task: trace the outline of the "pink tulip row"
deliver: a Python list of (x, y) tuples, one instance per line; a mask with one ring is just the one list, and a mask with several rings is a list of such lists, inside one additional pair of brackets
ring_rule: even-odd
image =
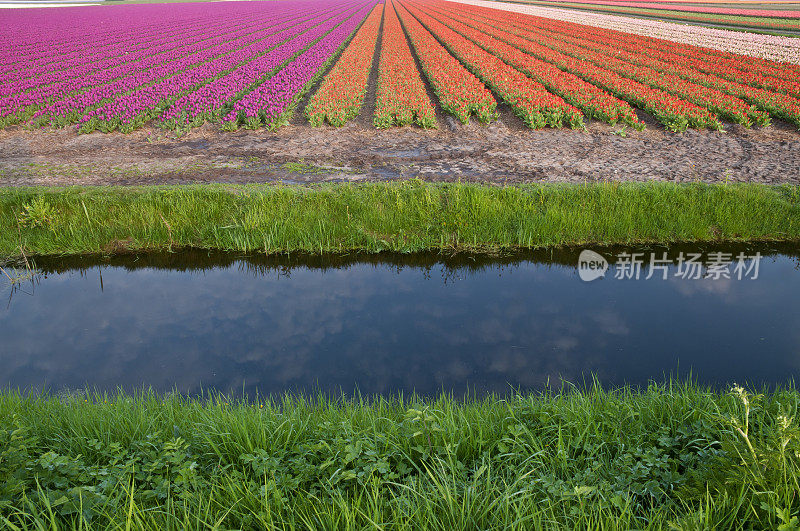
[[(98, 47), (92, 50), (88, 50), (69, 58), (63, 57), (54, 62), (44, 62), (33, 58), (23, 62), (19, 71), (0, 75), (0, 87), (10, 81), (17, 82), (23, 80), (32, 86), (65, 79), (69, 76), (76, 77), (138, 59), (180, 46), (209, 39), (250, 27), (252, 32), (264, 23), (263, 14), (252, 13), (249, 17), (223, 17), (214, 21), (204, 23), (200, 22), (167, 28), (130, 37), (130, 41), (116, 44), (112, 47)], [(4, 95), (0, 88), (0, 96)]]
[(204, 121), (216, 119), (224, 106), (228, 104), (239, 95), (270, 75), (283, 64), (320, 38), (341, 24), (346, 19), (352, 16), (358, 4), (351, 3), (342, 5), (343, 9), (338, 9), (333, 16), (326, 14), (304, 24), (302, 28), (298, 28), (298, 36), (283, 43), (269, 52), (213, 81), (194, 92), (190, 92), (177, 100), (161, 117), (161, 122), (184, 125), (189, 124), (198, 125)]
[[(221, 68), (231, 68), (257, 54), (265, 51), (300, 31), (302, 20), (295, 13), (294, 17), (274, 25), (232, 40), (228, 36), (216, 38), (211, 43), (195, 44), (178, 51), (172, 51), (155, 58), (151, 58), (134, 68), (131, 64), (129, 75), (102, 83), (89, 84), (89, 89), (45, 106), (34, 114), (34, 118), (49, 117), (51, 122), (72, 122), (82, 113), (92, 107), (100, 107), (92, 115), (100, 115), (102, 111), (132, 105), (133, 100), (143, 104), (151, 99), (153, 94), (165, 93), (175, 96), (177, 91), (201, 83)], [(115, 117), (120, 119), (133, 118), (126, 115)]]
[(778, 61), (793, 64), (785, 66), (792, 69), (800, 63), (800, 39), (727, 30), (614, 15), (610, 15), (505, 2), (482, 0), (453, 0), (458, 3), (479, 6), (559, 20), (608, 29), (700, 47), (709, 51), (723, 54), (728, 53), (748, 56), (755, 64), (759, 64), (759, 60)]
[(330, 61), (334, 54), (354, 32), (374, 7), (375, 2), (362, 3), (357, 12), (282, 69), (274, 76), (237, 101), (223, 121), (236, 122), (241, 114), (250, 126), (258, 126), (262, 122), (269, 125), (276, 121), (296, 100), (297, 96), (305, 91), (323, 66)]
[(568, 0), (571, 3), (594, 5), (613, 6), (678, 11), (693, 13), (701, 13), (740, 16), (767, 17), (796, 19), (800, 17), (800, 11), (792, 10), (756, 9), (749, 9), (722, 7), (704, 6), (693, 6), (679, 5), (662, 2), (639, 2), (608, 0)]

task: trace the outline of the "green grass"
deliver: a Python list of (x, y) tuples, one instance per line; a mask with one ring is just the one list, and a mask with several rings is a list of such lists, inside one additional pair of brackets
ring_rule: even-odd
[(0, 256), (8, 258), (26, 254), (72, 254), (189, 247), (274, 253), (300, 250), (310, 252), (369, 251), (482, 251), (592, 243), (606, 244), (738, 240), (800, 240), (800, 186), (674, 184), (666, 183), (635, 184), (535, 185), (500, 187), (466, 184), (434, 184), (413, 180), (393, 183), (318, 185), (309, 187), (265, 185), (232, 186), (19, 188), (0, 188)]
[(339, 399), (287, 397), (277, 401), (239, 402), (220, 396), (204, 399), (138, 394), (46, 396), (33, 397), (10, 391), (0, 393), (0, 525), (7, 529), (495, 529), (797, 529), (800, 506), (800, 429), (796, 418), (800, 395), (794, 388), (753, 395), (739, 389), (720, 393), (690, 384), (666, 383), (638, 391), (566, 388), (537, 395), (458, 400), (446, 396), (425, 400), (414, 398)]

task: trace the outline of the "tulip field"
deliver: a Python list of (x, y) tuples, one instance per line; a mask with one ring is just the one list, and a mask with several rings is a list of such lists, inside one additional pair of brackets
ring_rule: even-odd
[(726, 50), (703, 38), (708, 28), (698, 28), (693, 37), (671, 40), (609, 27), (491, 7), (488, 2), (429, 0), (277, 0), (269, 1), (65, 7), (57, 10), (20, 9), (0, 13), (0, 127), (72, 127), (81, 132), (130, 132), (145, 126), (184, 131), (205, 125), (222, 130), (276, 128), (299, 116), (313, 126), (342, 126), (365, 112), (375, 128), (406, 126), (433, 128), (448, 114), (461, 123), (494, 121), (502, 105), (529, 127), (584, 127), (590, 119), (643, 130), (648, 120), (674, 132), (696, 127), (721, 131), (728, 124), (764, 127), (776, 119), (800, 128), (800, 57), (787, 37), (785, 51), (780, 61)]
[(761, 9), (721, 6), (717, 6), (707, 2), (699, 2), (699, 5), (684, 5), (661, 1), (643, 1), (645, 2), (614, 0), (524, 0), (532, 4), (570, 9), (585, 9), (605, 13), (650, 17), (717, 26), (733, 26), (753, 30), (787, 32), (795, 32), (800, 30), (800, 9)]

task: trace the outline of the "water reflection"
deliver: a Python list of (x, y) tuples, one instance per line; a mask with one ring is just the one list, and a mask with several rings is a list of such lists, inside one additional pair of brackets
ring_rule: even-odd
[[(35, 280), (12, 289), (8, 307), (0, 310), (0, 384), (29, 389), (95, 387), (103, 389), (151, 387), (193, 393), (203, 388), (239, 392), (311, 391), (380, 393), (453, 391), (506, 392), (511, 388), (536, 389), (561, 377), (576, 382), (593, 373), (606, 385), (642, 384), (670, 373), (691, 371), (699, 381), (723, 386), (731, 381), (761, 383), (788, 382), (800, 369), (800, 324), (798, 248), (771, 246), (725, 246), (724, 252), (763, 254), (758, 280), (687, 280), (681, 279), (617, 280), (611, 275), (593, 282), (581, 282), (576, 269), (580, 248), (500, 256), (439, 255), (247, 256), (199, 251), (121, 256), (109, 258), (87, 257), (36, 261), (41, 273)], [(668, 249), (669, 258), (676, 261), (681, 251), (712, 253), (722, 249), (711, 245)], [(597, 249), (604, 257), (615, 257), (622, 249)]]

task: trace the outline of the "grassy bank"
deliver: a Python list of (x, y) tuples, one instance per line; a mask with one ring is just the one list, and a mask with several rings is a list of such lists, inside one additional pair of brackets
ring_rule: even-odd
[(623, 243), (730, 240), (800, 240), (800, 186), (672, 184), (668, 183), (632, 184), (540, 185), (497, 187), (466, 184), (434, 184), (415, 181), (355, 185), (277, 186), (272, 185), (155, 187), (8, 188), (0, 189), (0, 255), (114, 252), (129, 249), (173, 249), (185, 246), (232, 250), (274, 252), (300, 250), (312, 252), (360, 250), (368, 251), (475, 250), (591, 243)]
[(221, 398), (197, 400), (151, 395), (27, 397), (11, 392), (0, 393), (0, 521), (7, 529), (88, 528), (199, 529), (203, 528), (358, 529), (529, 529), (533, 528), (610, 529), (797, 529), (800, 506), (800, 428), (796, 419), (800, 393), (784, 389), (761, 396), (738, 390), (722, 394), (687, 384), (669, 384), (638, 391), (572, 390), (511, 398), (457, 401), (447, 397), (426, 401), (394, 399), (370, 401), (287, 398), (280, 402), (240, 403)]

